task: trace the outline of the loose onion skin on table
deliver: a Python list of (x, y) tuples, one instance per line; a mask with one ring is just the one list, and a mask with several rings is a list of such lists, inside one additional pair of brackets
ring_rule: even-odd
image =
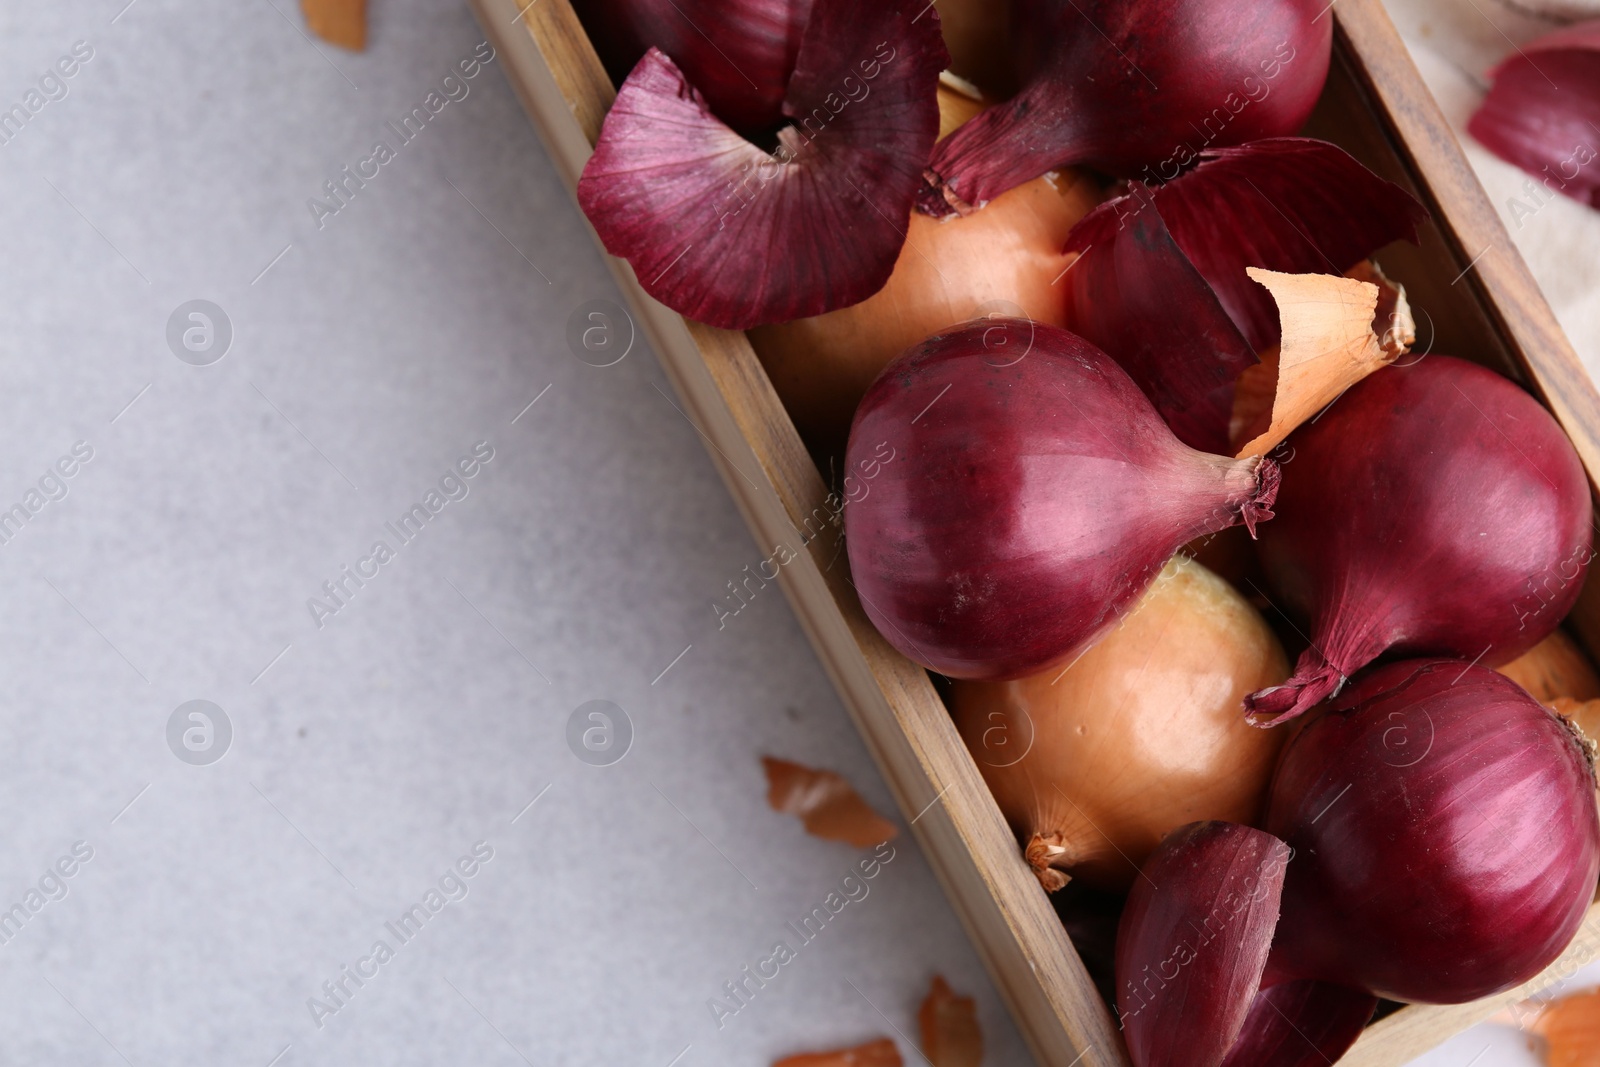
[(1253, 730), (1237, 713), (1243, 694), (1288, 676), (1284, 652), (1267, 624), (1235, 589), (1194, 561), (1180, 556), (1170, 560), (1142, 597), (1109, 632), (1066, 667), (1002, 683), (955, 682), (949, 702), (957, 725), (1001, 809), (1022, 840), (1029, 860), (1046, 889), (1060, 889), (1071, 877), (1101, 888), (1125, 890), (1161, 839), (1181, 825), (1210, 818), (1250, 824), (1260, 817), (1282, 732)]
[[(1237, 460), (1198, 452), (1179, 443), (1126, 374), (1106, 355), (1073, 334), (1034, 323), (995, 319), (929, 338), (890, 365), (869, 390), (856, 415), (846, 456), (848, 469), (864, 469), (885, 445), (896, 456), (843, 512), (850, 564), (860, 601), (879, 632), (907, 657), (948, 677), (993, 680), (1022, 677), (1066, 660), (1127, 610), (1178, 548), (1204, 533), (1268, 518), (1277, 480), (1277, 465), (1265, 457)], [(995, 330), (1027, 343), (986, 348)]]

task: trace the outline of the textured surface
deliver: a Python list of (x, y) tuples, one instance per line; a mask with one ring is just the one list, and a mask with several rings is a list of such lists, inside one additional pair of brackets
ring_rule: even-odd
[[(934, 970), (976, 997), (994, 1063), (1023, 1063), (1021, 1046), (926, 867), (903, 832), (893, 861), (719, 1031), (706, 1002), (762, 959), (868, 852), (813, 839), (763, 805), (763, 752), (841, 770), (881, 812), (894, 808), (778, 591), (768, 583), (735, 616), (727, 586), (767, 558), (751, 540), (643, 342), (612, 367), (585, 365), (568, 347), (575, 311), (618, 294), (495, 63), (462, 80), (482, 34), (466, 10), (447, 3), (374, 3), (368, 52), (358, 56), (303, 40), (294, 4), (69, 3), (0, 16), (0, 105), (16, 104), (81, 39), (94, 53), (0, 150), (0, 260), (9, 326), (0, 337), (0, 500), (10, 508), (80, 439), (94, 452), (0, 549), (0, 739), (0, 910), (19, 901), (78, 840), (94, 851), (0, 949), (0, 1045), (22, 1063), (510, 1063), (763, 1064), (791, 1052), (891, 1036), (911, 1063), (916, 1005)], [(586, 767), (565, 740), (573, 710), (597, 698), (627, 710), (635, 736), (621, 763)], [(224, 709), (233, 735), (221, 760), (199, 767), (176, 758), (166, 735), (175, 708), (198, 698)], [(173, 310), (197, 298), (216, 303), (232, 325), (228, 352), (192, 352), (166, 338)], [(387, 531), (481, 441), (494, 449), (409, 543)], [(382, 938), (395, 953), (318, 1029), (306, 1002)], [(440, 892), (449, 902), (403, 945), (387, 928), (481, 840), (494, 856)], [(306, 602), (348, 565), (373, 576), (318, 627)], [(335, 213), (322, 184), (366, 162), (366, 177)], [(433, 93), (436, 112), (407, 144), (391, 130)]]

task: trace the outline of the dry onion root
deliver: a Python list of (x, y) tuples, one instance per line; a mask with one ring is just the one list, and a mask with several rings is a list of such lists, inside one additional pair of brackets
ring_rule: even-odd
[(1169, 561), (1152, 587), (1115, 628), (1068, 667), (1005, 683), (955, 683), (950, 704), (956, 723), (1007, 819), (1025, 842), (1027, 857), (1045, 888), (1055, 891), (1073, 877), (1103, 888), (1125, 889), (1164, 836), (1178, 826), (1208, 818), (1250, 823), (1260, 812), (1281, 739), (1247, 726), (1237, 711), (1244, 694), (1287, 677), (1287, 658), (1265, 621), (1231, 586), (1190, 559)]

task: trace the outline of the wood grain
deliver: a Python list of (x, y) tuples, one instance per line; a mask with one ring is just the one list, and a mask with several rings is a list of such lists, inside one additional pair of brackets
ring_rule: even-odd
[[(900, 656), (877, 634), (860, 607), (839, 542), (838, 508), (743, 335), (688, 322), (644, 294), (626, 263), (607, 259), (676, 392), (678, 409), (701, 437), (762, 548), (786, 546), (800, 556), (779, 574), (788, 598), (1035, 1055), (1047, 1067), (1125, 1067), (1127, 1060), (1116, 1026), (1016, 844), (925, 672)], [(1591, 474), (1600, 469), (1600, 403), (1377, 0), (1340, 0), (1336, 9), (1336, 61), (1315, 129), (1416, 194), (1434, 215), (1419, 248), (1386, 250), (1383, 261), (1443, 323), (1438, 333), (1458, 351), (1529, 383), (1570, 431)], [(567, 0), (471, 0), (570, 190), (587, 160), (615, 91)], [(1370, 1067), (1399, 1064), (1502, 1007), (1506, 997), (1453, 1008), (1409, 1007), (1374, 1025), (1344, 1062)], [(1600, 955), (1600, 917), (1592, 911), (1584, 934), (1557, 968)]]

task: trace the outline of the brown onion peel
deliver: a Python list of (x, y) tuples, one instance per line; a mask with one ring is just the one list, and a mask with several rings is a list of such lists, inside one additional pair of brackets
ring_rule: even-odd
[(1266, 965), (1291, 852), (1282, 840), (1262, 831), (1227, 822), (1200, 822), (1176, 829), (1146, 862), (1131, 890), (1119, 925), (1116, 954), (1117, 1010), (1134, 1067), (1220, 1067), (1246, 1024)]
[(1600, 101), (1600, 19), (1561, 29), (1523, 45), (1490, 73), (1494, 85), (1467, 124), (1469, 133), (1492, 152), (1534, 178), (1523, 185), (1527, 199), (1512, 198), (1508, 208), (1518, 228), (1556, 192), (1596, 208), (1600, 203)]
[(1581, 703), (1600, 698), (1600, 676), (1586, 654), (1564, 630), (1557, 629), (1524, 654), (1496, 669), (1520, 685), (1539, 701), (1548, 705), (1562, 697)]
[[(1077, 288), (1091, 286), (1108, 293), (1110, 285), (1089, 279), (1096, 272), (1113, 273), (1120, 242), (1129, 239), (1133, 224), (1145, 211), (1157, 212), (1179, 248), (1210, 287), (1255, 354), (1279, 342), (1279, 317), (1271, 295), (1246, 275), (1245, 268), (1253, 266), (1283, 273), (1344, 273), (1393, 240), (1416, 241), (1417, 227), (1427, 213), (1409, 193), (1376, 175), (1337, 146), (1310, 138), (1278, 137), (1203, 153), (1199, 165), (1168, 183), (1106, 202), (1084, 217), (1069, 237), (1066, 250), (1082, 254), (1067, 276), (1069, 307), (1088, 311)], [(1117, 318), (1115, 306), (1095, 311), (1101, 318)]]
[(1600, 875), (1600, 816), (1596, 809), (1594, 772), (1574, 732), (1511, 680), (1465, 660), (1424, 659), (1395, 662), (1366, 672), (1290, 740), (1277, 767), (1266, 828), (1293, 848), (1267, 982), (1320, 979), (1409, 1003), (1460, 1003), (1495, 994), (1530, 980), (1559, 956), (1581, 926)]
[(773, 153), (749, 142), (720, 120), (672, 60), (655, 47), (646, 53), (621, 87), (578, 185), (578, 201), (609, 252), (628, 260), (644, 290), (663, 304), (695, 320), (733, 330), (814, 315), (858, 302), (881, 288), (894, 268), (925, 159), (938, 130), (937, 81), (947, 59), (935, 10), (917, 0), (897, 0), (860, 9), (846, 0), (816, 0), (785, 92), (783, 111), (792, 124), (779, 131)]
[(893, 1040), (886, 1037), (882, 1037), (857, 1046), (816, 1053), (803, 1053), (785, 1057), (773, 1063), (772, 1067), (903, 1067), (903, 1061)]
[[(1390, 285), (1387, 316), (1378, 307), (1385, 290), (1373, 282), (1327, 275), (1291, 275), (1249, 267), (1246, 274), (1270, 291), (1279, 308), (1282, 340), (1276, 355), (1275, 380), (1269, 407), (1231, 436), (1244, 439), (1234, 452), (1237, 456), (1266, 455), (1295, 429), (1338, 398), (1348, 387), (1404, 354), (1415, 335), (1402, 289)], [(1236, 419), (1240, 413), (1236, 395), (1233, 414)], [(1380, 324), (1385, 329), (1381, 338), (1374, 328)]]
[(922, 1054), (932, 1067), (980, 1067), (983, 1059), (983, 1043), (974, 997), (957, 995), (941, 975), (934, 975), (930, 989), (918, 1011), (918, 1017)]
[(1066, 667), (1003, 683), (954, 682), (948, 700), (954, 721), (1002, 812), (1023, 843), (1026, 858), (1043, 886), (1053, 893), (1071, 881), (1105, 890), (1124, 891), (1136, 877), (1139, 866), (1172, 830), (1193, 821), (1215, 819), (1251, 824), (1260, 817), (1282, 734), (1251, 729), (1238, 715), (1238, 701), (1253, 688), (1287, 677), (1287, 661), (1267, 622), (1231, 585), (1183, 555), (1174, 558), (1117, 624)]
[(764, 756), (762, 762), (768, 785), (768, 804), (775, 811), (798, 816), (808, 833), (826, 839), (839, 841), (863, 848), (892, 839), (898, 833), (895, 825), (874, 811), (845, 778), (833, 771), (813, 768), (790, 761)]

